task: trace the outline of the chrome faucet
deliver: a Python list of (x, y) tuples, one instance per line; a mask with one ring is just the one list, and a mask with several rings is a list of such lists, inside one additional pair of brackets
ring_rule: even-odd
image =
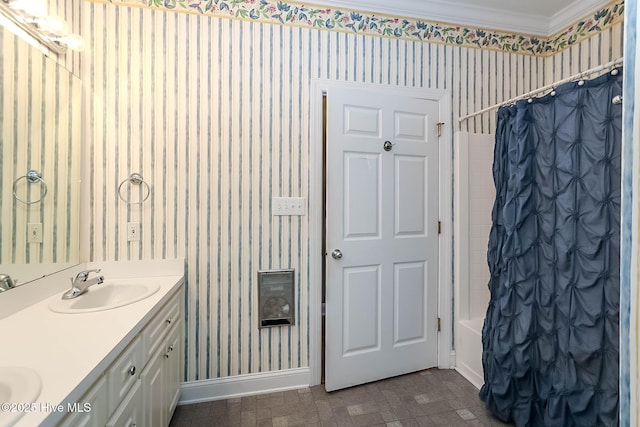
[(76, 277), (71, 279), (72, 283), (71, 289), (64, 293), (62, 297), (64, 300), (76, 298), (86, 292), (90, 286), (103, 283), (105, 278), (102, 276), (95, 277), (92, 279), (88, 279), (90, 273), (99, 273), (101, 269), (95, 269), (93, 270), (87, 270), (79, 272)]
[(8, 275), (4, 274), (0, 274), (0, 293), (6, 291), (15, 287), (17, 282), (18, 281), (13, 279)]

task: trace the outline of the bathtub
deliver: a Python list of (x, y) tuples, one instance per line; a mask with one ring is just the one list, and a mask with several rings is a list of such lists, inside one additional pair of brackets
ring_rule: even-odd
[(460, 320), (457, 322), (456, 335), (456, 370), (475, 386), (480, 389), (484, 382), (482, 362), (482, 341), (481, 341), (484, 318), (476, 318), (472, 319)]

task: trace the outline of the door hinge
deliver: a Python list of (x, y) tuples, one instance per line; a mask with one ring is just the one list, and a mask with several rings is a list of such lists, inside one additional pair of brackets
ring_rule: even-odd
[(437, 332), (441, 332), (441, 320), (438, 316), (437, 321)]
[(437, 226), (437, 233), (440, 234), (441, 234), (441, 221), (438, 221)]
[(442, 126), (446, 123), (442, 122), (438, 122), (437, 124), (436, 122), (437, 133), (437, 137), (441, 137), (442, 131)]

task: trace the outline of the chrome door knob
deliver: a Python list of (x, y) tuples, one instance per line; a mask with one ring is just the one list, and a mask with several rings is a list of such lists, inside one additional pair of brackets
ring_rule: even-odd
[(341, 251), (339, 249), (335, 249), (331, 254), (332, 258), (337, 260), (341, 259), (343, 255)]

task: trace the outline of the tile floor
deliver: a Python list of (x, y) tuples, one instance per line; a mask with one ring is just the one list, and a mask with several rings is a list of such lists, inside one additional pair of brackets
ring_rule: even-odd
[(342, 390), (326, 393), (323, 386), (318, 386), (297, 390), (180, 406), (176, 410), (169, 427), (240, 426), (329, 426), (333, 427), (352, 426), (378, 426), (397, 427), (420, 426), (509, 426), (491, 417), (478, 397), (478, 390), (455, 371), (431, 369)]

